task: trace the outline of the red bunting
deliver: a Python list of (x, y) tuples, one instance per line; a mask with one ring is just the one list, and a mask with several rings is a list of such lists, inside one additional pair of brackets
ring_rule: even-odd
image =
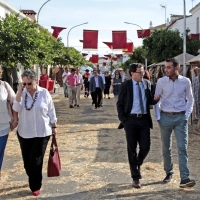
[(96, 55), (93, 54), (91, 58), (90, 56), (89, 62), (92, 62), (94, 64), (98, 63), (98, 59), (99, 57), (100, 56)]
[(82, 53), (82, 57), (83, 55), (84, 57), (88, 55), (87, 53)]
[(117, 61), (117, 58), (113, 58), (113, 61)]
[(51, 27), (54, 31), (53, 30), (52, 36), (55, 36), (53, 37), (58, 38), (58, 36), (62, 30), (67, 29), (63, 27), (59, 27), (51, 26)]
[(123, 55), (121, 54), (115, 54), (117, 58), (123, 58)]
[(112, 37), (113, 49), (122, 49), (126, 48), (126, 39), (127, 41), (126, 31), (112, 31)]
[(127, 42), (127, 46), (124, 50), (123, 48), (123, 52), (127, 53), (128, 54), (132, 54), (134, 50), (133, 47), (134, 49), (133, 44), (133, 42), (129, 42), (128, 44)]
[(105, 44), (111, 49), (113, 49), (113, 43), (111, 42), (102, 42)]
[(190, 34), (189, 37), (191, 39), (198, 39), (199, 41), (199, 34)]
[(103, 62), (103, 66), (106, 66), (106, 62)]
[(150, 29), (145, 29), (141, 30), (137, 30), (138, 38), (143, 38), (148, 37), (152, 34), (151, 33)]
[(83, 48), (86, 49), (97, 49), (98, 47), (98, 31), (96, 30), (83, 30), (83, 40), (80, 40), (80, 42), (83, 42)]

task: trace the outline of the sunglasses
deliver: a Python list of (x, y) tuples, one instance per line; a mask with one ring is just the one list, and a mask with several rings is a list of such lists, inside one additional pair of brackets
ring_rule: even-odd
[(134, 72), (132, 73), (137, 73), (141, 75), (144, 75), (146, 73), (143, 71), (139, 72)]
[(32, 85), (32, 82), (28, 82), (30, 83), (23, 83), (23, 86), (29, 85), (28, 86)]

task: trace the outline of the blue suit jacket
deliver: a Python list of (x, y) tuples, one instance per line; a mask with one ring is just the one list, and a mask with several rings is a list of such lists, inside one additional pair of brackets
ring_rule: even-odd
[[(96, 88), (95, 77), (93, 76), (90, 80), (90, 84), (89, 89), (91, 92), (95, 92)], [(104, 90), (104, 86), (102, 77), (100, 76), (98, 76), (99, 88), (102, 90)]]

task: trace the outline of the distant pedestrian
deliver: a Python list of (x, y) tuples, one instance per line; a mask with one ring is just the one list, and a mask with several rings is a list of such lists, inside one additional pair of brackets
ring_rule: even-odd
[(57, 119), (56, 117), (54, 105), (50, 94), (47, 89), (38, 86), (36, 82), (37, 78), (36, 73), (32, 70), (25, 70), (22, 75), (22, 81), (24, 82), (19, 84), (17, 95), (13, 105), (13, 109), (19, 114), (19, 120), (18, 124), (17, 135), (20, 145), (23, 160), (25, 169), (28, 176), (29, 186), (32, 192), (32, 195), (37, 196), (40, 194), (40, 190), (42, 185), (42, 172), (44, 155), (46, 150), (47, 145), (51, 135), (56, 133), (56, 123)]
[(86, 69), (85, 72), (87, 72), (83, 75), (83, 79), (85, 91), (84, 97), (88, 97), (89, 95), (89, 84), (90, 84), (89, 80), (90, 74), (88, 69)]
[(68, 98), (68, 92), (67, 81), (67, 77), (70, 73), (69, 74), (68, 69), (69, 68), (65, 67), (65, 70), (62, 75), (63, 84), (64, 96)]
[(179, 187), (184, 188), (188, 187), (192, 187), (197, 183), (189, 178), (188, 159), (187, 151), (188, 143), (188, 119), (192, 111), (194, 102), (192, 91), (191, 83), (189, 79), (183, 76), (179, 75), (179, 62), (174, 58), (168, 58), (165, 62), (165, 72), (166, 76), (162, 78), (158, 79), (155, 93), (162, 96), (159, 102), (155, 107), (156, 114), (156, 118), (158, 122), (160, 127), (162, 144), (162, 149), (164, 164), (164, 169), (166, 173), (166, 176), (162, 182), (166, 183), (170, 182), (172, 178), (174, 172), (173, 168), (172, 153), (172, 132), (173, 130), (176, 138), (178, 152), (180, 177), (181, 179)]
[(94, 104), (95, 104), (95, 108), (96, 110), (99, 106), (100, 108), (100, 104), (102, 97), (102, 92), (104, 88), (103, 80), (102, 77), (97, 74), (97, 70), (95, 68), (93, 71), (93, 75), (94, 75), (90, 80), (90, 90), (89, 90), (92, 96)]
[(112, 79), (108, 72), (106, 72), (104, 73), (105, 77), (105, 84), (104, 93), (104, 97), (105, 99), (107, 94), (108, 98), (109, 100), (110, 98), (110, 93), (111, 79)]
[(113, 92), (115, 100), (116, 104), (118, 100), (118, 97), (120, 86), (123, 81), (121, 75), (118, 70), (116, 70), (114, 76), (114, 77), (111, 82), (111, 84), (113, 88)]
[(82, 89), (83, 85), (83, 80), (82, 76), (79, 72), (79, 68), (76, 68), (76, 73), (78, 82), (76, 88), (75, 103), (75, 105), (73, 105), (79, 107), (80, 105), (80, 93)]
[[(76, 72), (75, 74), (76, 71), (73, 67), (71, 70), (71, 74), (67, 76), (68, 89), (69, 101), (69, 105), (70, 103), (69, 107), (72, 108), (74, 108), (74, 104), (76, 93), (76, 88), (78, 84), (78, 80)], [(75, 104), (76, 106), (76, 103)]]

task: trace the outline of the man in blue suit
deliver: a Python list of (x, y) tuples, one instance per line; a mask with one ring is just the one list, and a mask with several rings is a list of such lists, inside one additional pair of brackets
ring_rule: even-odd
[(100, 107), (100, 103), (102, 98), (102, 92), (104, 89), (104, 85), (102, 77), (97, 74), (97, 70), (95, 69), (93, 70), (93, 74), (94, 76), (90, 79), (90, 83), (89, 90), (90, 91), (92, 98), (93, 96), (93, 101), (95, 105), (95, 109), (98, 109), (96, 108)]

